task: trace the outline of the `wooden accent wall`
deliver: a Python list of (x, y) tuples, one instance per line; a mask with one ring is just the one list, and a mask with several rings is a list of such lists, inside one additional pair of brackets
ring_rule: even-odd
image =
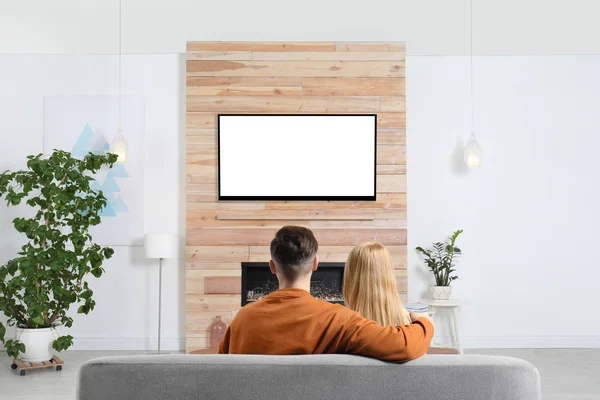
[[(241, 303), (241, 261), (266, 261), (270, 259), (268, 246), (276, 231), (283, 225), (292, 224), (312, 228), (319, 242), (319, 257), (321, 261), (344, 261), (353, 245), (365, 241), (377, 241), (386, 245), (393, 255), (400, 292), (406, 295), (406, 156), (405, 47), (404, 43), (359, 43), (203, 42), (188, 42), (187, 47), (187, 156), (186, 351), (209, 347), (208, 328), (215, 316), (221, 315), (227, 323)], [(217, 202), (217, 113), (246, 113), (378, 113), (377, 202)]]

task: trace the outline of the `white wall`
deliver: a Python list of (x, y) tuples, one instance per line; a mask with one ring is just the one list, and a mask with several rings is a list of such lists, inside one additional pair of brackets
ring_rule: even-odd
[[(469, 49), (468, 0), (443, 1), (376, 0), (366, 3), (306, 0), (299, 8), (275, 0), (204, 2), (189, 0), (123, 0), (123, 50), (127, 53), (154, 53), (124, 57), (124, 92), (145, 95), (147, 103), (145, 230), (174, 230), (181, 234), (181, 258), (165, 262), (163, 337), (167, 348), (183, 349), (184, 316), (183, 262), (184, 206), (184, 61), (185, 40), (266, 40), (407, 41), (409, 249), (443, 238), (456, 228), (466, 229), (460, 243), (466, 254), (460, 265), (454, 294), (472, 300), (463, 312), (463, 334), (466, 347), (568, 346), (600, 346), (600, 325), (590, 315), (596, 303), (592, 286), (600, 277), (593, 263), (593, 240), (600, 216), (596, 206), (599, 194), (594, 185), (600, 172), (593, 164), (600, 122), (595, 108), (600, 102), (599, 58), (582, 54), (600, 54), (600, 26), (596, 22), (600, 4), (594, 0), (509, 0), (505, 1), (473, 0), (474, 49), (477, 56), (475, 64), (475, 129), (484, 150), (484, 163), (479, 170), (463, 171), (458, 147), (470, 130), (468, 68)], [(118, 0), (55, 0), (0, 0), (0, 85), (0, 170), (21, 167), (25, 155), (41, 151), (42, 97), (47, 94), (116, 94), (117, 8)], [(76, 348), (148, 348), (154, 345), (157, 295), (156, 264), (145, 260), (142, 247), (121, 247), (106, 265), (107, 275), (93, 284), (98, 298), (96, 311), (75, 321)], [(19, 211), (0, 207), (0, 263), (12, 257), (22, 240), (12, 232), (10, 221)], [(425, 289), (429, 278), (413, 251), (409, 250), (409, 296), (416, 301)]]
[[(184, 84), (182, 55), (138, 55), (123, 57), (123, 93), (143, 96), (146, 103), (146, 132), (144, 148), (129, 150), (142, 152), (145, 156), (144, 175), (144, 231), (149, 232), (173, 232), (179, 234), (183, 247), (184, 227), (184, 156), (184, 101), (181, 88)], [(94, 94), (118, 94), (117, 56), (39, 56), (0, 56), (0, 87), (4, 88), (0, 96), (0, 147), (2, 151), (0, 170), (23, 168), (26, 155), (42, 152), (43, 114), (43, 95)], [(96, 295), (97, 308), (88, 315), (77, 315), (71, 333), (76, 337), (75, 348), (141, 349), (154, 347), (156, 339), (158, 286), (158, 260), (146, 260), (140, 236), (138, 246), (115, 246), (115, 255), (105, 263), (106, 274), (99, 280), (92, 279), (90, 283)], [(164, 260), (163, 291), (163, 348), (178, 349), (183, 348), (183, 278), (182, 259)], [(12, 228), (12, 219), (23, 212), (24, 208), (7, 208), (3, 205), (0, 209), (0, 263), (13, 258), (25, 239)]]
[(407, 159), (408, 165), (409, 288), (411, 300), (417, 300), (426, 289), (428, 275), (412, 249), (444, 238), (457, 228), (466, 230), (458, 243), (466, 254), (458, 268), (460, 279), (453, 284), (455, 295), (472, 301), (464, 310), (462, 324), (463, 339), (466, 347), (600, 347), (600, 321), (588, 312), (598, 303), (596, 286), (600, 276), (594, 254), (600, 221), (597, 154), (600, 143), (600, 119), (598, 112), (600, 101), (600, 56), (570, 56), (566, 57), (484, 57), (475, 59), (475, 132), (484, 150), (483, 165), (477, 170), (466, 170), (461, 161), (462, 153), (453, 149), (468, 137), (470, 122), (469, 65), (467, 57), (413, 57), (408, 61), (407, 82), (408, 110)]
[[(122, 0), (123, 50), (128, 53), (184, 53), (186, 40), (248, 40), (271, 41), (285, 40), (360, 41), (382, 41), (407, 40), (409, 55), (463, 55), (469, 52), (469, 0), (371, 0), (367, 2), (340, 0), (304, 0), (300, 4), (276, 0), (226, 0), (218, 1), (176, 0)], [(474, 51), (479, 55), (552, 54), (600, 54), (600, 26), (597, 22), (600, 6), (597, 0), (473, 0)], [(115, 53), (118, 47), (118, 0), (0, 0), (0, 53), (16, 54)]]

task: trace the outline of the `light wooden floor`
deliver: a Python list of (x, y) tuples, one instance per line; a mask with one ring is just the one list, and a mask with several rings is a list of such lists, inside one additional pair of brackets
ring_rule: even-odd
[[(467, 350), (466, 353), (475, 354), (487, 354), (512, 356), (524, 359), (532, 363), (539, 369), (542, 379), (543, 400), (600, 400), (600, 349), (525, 349), (497, 350)], [(22, 377), (10, 369), (10, 361), (4, 352), (0, 354), (0, 400), (22, 400), (26, 399), (63, 400), (75, 399), (75, 389), (78, 368), (86, 360), (97, 357), (110, 355), (145, 354), (141, 352), (71, 351), (60, 355), (65, 361), (64, 371), (58, 372), (53, 369), (30, 371), (27, 376)]]

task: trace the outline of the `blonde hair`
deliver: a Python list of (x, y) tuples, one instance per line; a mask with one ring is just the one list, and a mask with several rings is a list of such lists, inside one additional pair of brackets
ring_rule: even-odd
[(343, 293), (345, 304), (353, 310), (357, 311), (364, 317), (372, 320), (383, 326), (390, 326), (407, 325), (411, 323), (409, 315), (403, 306), (399, 295), (391, 256), (388, 250), (382, 245), (378, 243), (361, 243), (353, 248), (348, 257), (345, 266), (343, 282)]

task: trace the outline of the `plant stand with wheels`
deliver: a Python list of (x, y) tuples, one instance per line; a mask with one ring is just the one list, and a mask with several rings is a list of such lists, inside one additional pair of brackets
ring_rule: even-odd
[(26, 362), (18, 359), (14, 359), (11, 367), (13, 370), (18, 369), (21, 376), (25, 376), (28, 370), (55, 367), (57, 371), (61, 371), (64, 361), (57, 356), (53, 356), (49, 361), (34, 363)]

